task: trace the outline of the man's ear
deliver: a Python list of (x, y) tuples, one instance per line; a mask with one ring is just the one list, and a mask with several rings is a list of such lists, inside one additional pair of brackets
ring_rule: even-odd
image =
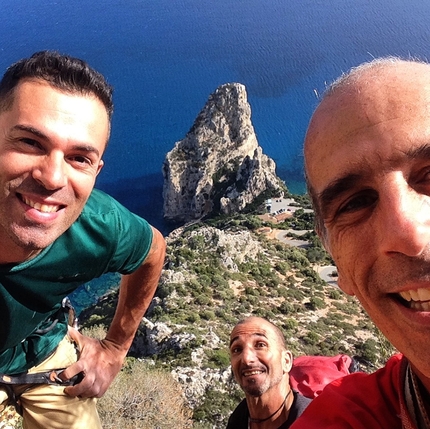
[(100, 159), (99, 164), (97, 167), (96, 176), (99, 174), (101, 170), (104, 165), (104, 161)]
[(284, 350), (282, 353), (282, 357), (283, 373), (289, 373), (292, 367), (293, 361), (293, 357), (291, 352), (287, 350)]

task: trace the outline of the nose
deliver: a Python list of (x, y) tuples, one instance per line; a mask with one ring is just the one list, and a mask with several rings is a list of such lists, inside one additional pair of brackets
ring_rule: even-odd
[(384, 213), (380, 218), (378, 226), (380, 237), (384, 252), (389, 253), (393, 252), (397, 253), (401, 253), (411, 257), (420, 255), (428, 247), (430, 240), (430, 197), (409, 186), (407, 182), (403, 180), (396, 180), (380, 193), (380, 210)]
[(34, 169), (32, 174), (34, 179), (44, 186), (47, 190), (54, 190), (59, 189), (65, 186), (67, 182), (67, 176), (65, 171), (66, 165), (63, 154), (54, 152), (47, 155), (40, 159), (40, 161)]
[(242, 352), (242, 356), (241, 356), (243, 364), (248, 365), (249, 365), (255, 362), (256, 361), (256, 357), (254, 349), (250, 347), (244, 347), (243, 351)]

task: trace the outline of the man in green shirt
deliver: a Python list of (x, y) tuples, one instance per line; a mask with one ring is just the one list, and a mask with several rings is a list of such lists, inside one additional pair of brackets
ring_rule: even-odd
[[(0, 83), (0, 373), (11, 375), (66, 368), (59, 376), (64, 381), (80, 374), (84, 377), (79, 383), (65, 388), (60, 385), (19, 385), (12, 388), (23, 406), (24, 428), (99, 428), (100, 424), (95, 407), (95, 398), (102, 396), (120, 369), (141, 320), (152, 299), (158, 282), (165, 256), (165, 242), (161, 233), (102, 192), (94, 190), (95, 180), (103, 165), (102, 157), (109, 137), (112, 108), (112, 90), (103, 77), (81, 60), (45, 50), (16, 63), (8, 68)], [(68, 327), (64, 317), (59, 317), (62, 299), (82, 284), (107, 272), (118, 272), (122, 274), (118, 304), (114, 318), (105, 339), (99, 341), (82, 336), (78, 331)]]

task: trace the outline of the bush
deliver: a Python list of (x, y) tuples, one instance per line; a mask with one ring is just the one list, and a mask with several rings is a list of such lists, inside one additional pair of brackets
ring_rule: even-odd
[(326, 306), (325, 302), (321, 299), (315, 296), (310, 298), (309, 304), (307, 304), (307, 307), (311, 310), (321, 309), (326, 307)]
[(169, 373), (149, 368), (142, 362), (134, 361), (120, 372), (106, 393), (98, 402), (98, 410), (104, 429), (172, 429), (170, 428), (181, 429), (191, 428), (191, 412), (187, 407), (180, 386)]
[[(199, 406), (194, 409), (193, 418), (195, 422), (194, 428), (203, 428), (211, 429), (215, 427), (220, 428), (226, 427), (227, 418), (236, 407), (243, 397), (243, 392), (236, 386), (224, 394), (213, 388), (208, 388), (204, 396), (204, 400)], [(207, 425), (205, 423), (209, 421), (211, 423)]]
[(283, 261), (280, 261), (275, 264), (275, 269), (281, 274), (285, 276), (290, 269), (290, 265), (287, 262)]
[(339, 299), (342, 297), (342, 293), (337, 289), (334, 289), (330, 291), (329, 294), (330, 299), (338, 300)]
[(205, 320), (214, 320), (216, 317), (215, 312), (211, 310), (203, 310), (201, 314), (201, 318)]
[(191, 323), (196, 323), (200, 321), (200, 317), (199, 314), (195, 313), (191, 313), (187, 316), (186, 320)]
[(215, 350), (211, 350), (208, 354), (208, 367), (213, 368), (227, 368), (230, 364), (230, 358), (228, 350), (224, 349), (219, 349)]

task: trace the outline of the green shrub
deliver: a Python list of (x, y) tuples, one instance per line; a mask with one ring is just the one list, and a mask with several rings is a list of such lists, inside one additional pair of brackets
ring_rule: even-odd
[(211, 429), (215, 427), (220, 428), (226, 427), (227, 420), (229, 416), (243, 398), (245, 394), (236, 386), (226, 393), (221, 393), (213, 387), (209, 388), (205, 393), (202, 403), (194, 409), (193, 415), (193, 419), (196, 423), (201, 425), (211, 421), (211, 424), (207, 426), (193, 426), (195, 427)]
[(336, 300), (340, 299), (343, 295), (338, 289), (334, 289), (329, 292), (329, 298), (332, 299)]
[(216, 317), (215, 312), (211, 310), (203, 310), (201, 314), (201, 318), (205, 320), (214, 320)]
[(227, 368), (230, 364), (230, 358), (229, 353), (227, 349), (217, 349), (215, 350), (211, 350), (207, 353), (208, 357), (208, 367), (213, 368)]

